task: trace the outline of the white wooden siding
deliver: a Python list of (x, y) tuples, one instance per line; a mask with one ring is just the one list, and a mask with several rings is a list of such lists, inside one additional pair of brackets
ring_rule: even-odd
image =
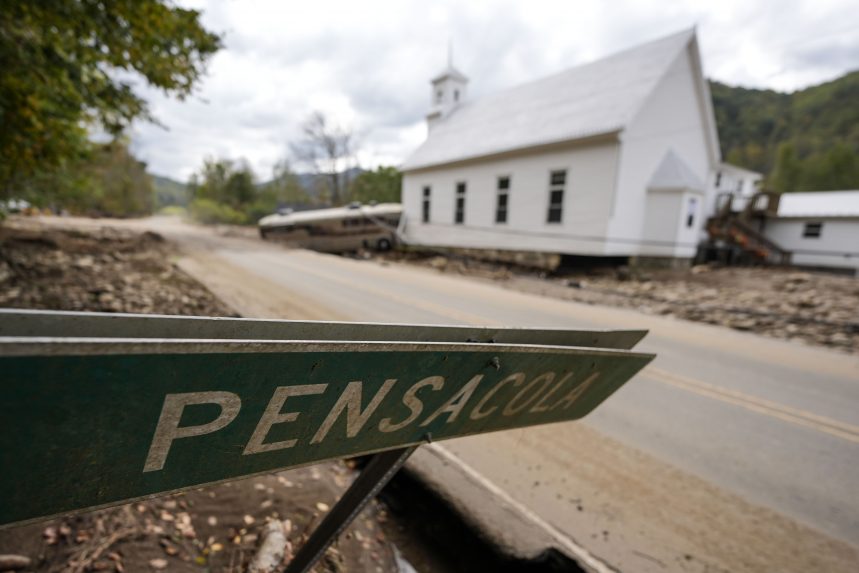
[[(529, 153), (453, 167), (405, 173), (403, 183), (403, 205), (406, 218), (405, 237), (407, 241), (425, 245), (588, 254), (604, 254), (604, 245), (600, 238), (605, 236), (614, 188), (618, 148), (616, 142), (586, 146), (572, 146), (548, 152)], [(567, 170), (562, 220), (560, 224), (547, 223), (550, 183), (550, 173), (554, 170)], [(499, 176), (510, 176), (507, 223), (495, 223), (497, 180)], [(464, 225), (454, 225), (455, 187), (460, 180), (467, 183)], [(430, 224), (421, 223), (422, 188), (431, 187)]]
[[(792, 261), (796, 265), (859, 269), (859, 217), (855, 218), (808, 218), (786, 219), (768, 219), (765, 224), (764, 234), (787, 251), (797, 251), (793, 254)], [(803, 237), (804, 226), (809, 222), (823, 222), (820, 237), (816, 238)], [(846, 253), (853, 256), (845, 256)]]
[[(645, 214), (647, 210), (647, 184), (666, 153), (672, 149), (698, 176), (701, 181), (709, 181), (712, 167), (707, 145), (704, 110), (696, 87), (690, 52), (688, 48), (681, 53), (628, 128), (621, 136), (622, 147), (616, 206), (609, 227), (609, 236), (618, 240), (610, 251), (615, 254), (638, 254), (659, 256), (665, 254), (665, 248), (648, 247), (647, 240), (659, 240), (656, 236), (645, 236)], [(690, 257), (694, 255), (694, 246), (676, 249), (674, 257)], [(701, 233), (704, 218), (699, 216), (692, 234), (694, 244)], [(625, 241), (641, 240), (641, 244), (632, 246)]]

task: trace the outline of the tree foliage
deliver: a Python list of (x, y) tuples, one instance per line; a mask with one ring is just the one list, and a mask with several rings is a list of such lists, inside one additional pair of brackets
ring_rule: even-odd
[(380, 166), (374, 171), (365, 171), (356, 177), (351, 187), (350, 195), (352, 200), (359, 201), (366, 203), (371, 201), (384, 202), (399, 202), (401, 196), (402, 174), (397, 168)]
[(803, 191), (853, 189), (859, 188), (859, 70), (835, 80), (788, 94), (767, 90), (745, 89), (712, 82), (711, 88), (723, 155), (729, 162), (762, 172), (767, 176), (767, 187), (777, 191)]
[(154, 196), (151, 178), (147, 173), (145, 164), (135, 158), (129, 149), (127, 140), (120, 138), (108, 143), (91, 145), (85, 154), (64, 161), (53, 169), (40, 171), (35, 175), (23, 181), (17, 189), (18, 195), (29, 200), (35, 205), (84, 215), (122, 217), (150, 215), (154, 207)]
[(289, 167), (288, 163), (282, 162), (275, 166), (273, 180), (263, 185), (258, 185), (253, 171), (245, 161), (219, 160), (207, 159), (199, 172), (193, 175), (188, 185), (191, 201), (189, 207), (191, 215), (200, 222), (209, 223), (246, 224), (254, 223), (263, 216), (273, 213), (280, 207), (308, 203), (309, 199)]
[(197, 11), (177, 7), (163, 0), (4, 0), (0, 15), (0, 150), (0, 193), (10, 194), (13, 188), (52, 169), (64, 170), (88, 149), (88, 128), (96, 126), (115, 136), (137, 118), (151, 119), (145, 101), (133, 91), (133, 83), (142, 79), (148, 84), (180, 98), (187, 96), (204, 71), (206, 62), (221, 46), (220, 37), (202, 28)]
[(271, 210), (282, 207), (306, 205), (311, 203), (311, 198), (302, 185), (297, 175), (292, 171), (290, 163), (284, 159), (275, 164), (273, 169), (272, 178), (263, 188), (261, 192), (262, 198), (271, 205)]
[(188, 186), (191, 199), (190, 208), (192, 215), (203, 222), (210, 223), (219, 222), (240, 224), (246, 222), (244, 211), (256, 198), (254, 175), (248, 164), (243, 161), (236, 162), (224, 159), (220, 160), (206, 159), (200, 171), (192, 176)]
[(89, 165), (92, 182), (91, 192), (84, 195), (90, 204), (90, 213), (124, 217), (148, 215), (152, 213), (154, 205), (154, 195), (151, 179), (146, 170), (146, 164), (138, 160), (131, 154), (125, 141), (117, 140), (99, 147)]

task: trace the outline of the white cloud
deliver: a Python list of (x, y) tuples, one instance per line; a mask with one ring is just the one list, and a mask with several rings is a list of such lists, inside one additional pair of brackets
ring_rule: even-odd
[(202, 10), (205, 26), (225, 34), (225, 48), (212, 59), (208, 74), (193, 97), (181, 102), (144, 89), (156, 117), (168, 129), (140, 123), (133, 128), (134, 149), (155, 173), (186, 179), (209, 156), (248, 159), (260, 178), (267, 178), (274, 163), (288, 153), (288, 142), (299, 136), (301, 123), (311, 110), (319, 109), (352, 126), (361, 134), (363, 166), (399, 163), (426, 137), (422, 119), (429, 102), (428, 79), (444, 66), (448, 42), (453, 41), (456, 65), (471, 78), (469, 97), (475, 97), (568, 68), (654, 38), (697, 24), (706, 74), (729, 84), (790, 90), (838, 76), (859, 62), (859, 24), (849, 0), (721, 0), (717, 3), (701, 0), (658, 1), (482, 0), (429, 2), (413, 1), (384, 2), (380, 0), (294, 2), (290, 1), (200, 1), (182, 3)]

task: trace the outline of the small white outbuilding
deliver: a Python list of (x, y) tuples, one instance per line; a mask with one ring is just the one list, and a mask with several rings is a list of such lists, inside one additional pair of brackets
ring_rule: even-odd
[(826, 192), (798, 192), (784, 193), (779, 196), (776, 215), (766, 217), (762, 223), (762, 233), (782, 248), (791, 253), (791, 263), (798, 266), (852, 270), (855, 274), (859, 274), (859, 191), (830, 191)]
[(405, 161), (402, 198), (404, 210), (403, 237), (409, 243), (432, 246), (547, 252), (580, 255), (691, 258), (695, 253), (705, 219), (715, 202), (714, 174), (720, 163), (719, 144), (709, 89), (703, 74), (695, 30), (686, 30), (578, 67), (471, 102), (467, 97), (468, 78), (451, 66), (433, 80), (427, 140)]

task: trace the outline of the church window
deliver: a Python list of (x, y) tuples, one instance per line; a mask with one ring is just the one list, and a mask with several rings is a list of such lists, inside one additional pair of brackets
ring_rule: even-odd
[(497, 179), (497, 197), (495, 219), (495, 223), (507, 223), (510, 181), (510, 177), (504, 176)]
[(456, 184), (455, 205), (454, 224), (464, 224), (465, 199), (466, 187), (466, 182), (460, 182)]
[(422, 223), (430, 223), (431, 188), (428, 186), (424, 186), (422, 192), (423, 195), (422, 200)]
[(688, 229), (693, 227), (698, 207), (698, 199), (694, 197), (690, 197), (688, 200), (687, 204), (686, 225)]
[(804, 238), (820, 238), (822, 233), (822, 222), (808, 222), (804, 225), (802, 237)]
[(547, 219), (548, 223), (562, 223), (563, 204), (566, 182), (566, 170), (551, 171), (550, 178), (550, 182), (549, 201)]

